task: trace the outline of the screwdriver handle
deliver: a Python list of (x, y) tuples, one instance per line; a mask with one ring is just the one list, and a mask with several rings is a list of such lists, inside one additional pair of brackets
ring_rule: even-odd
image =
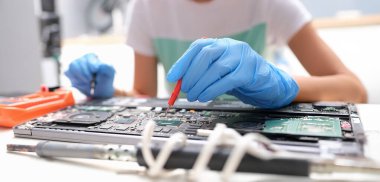
[(77, 143), (56, 142), (48, 141), (39, 142), (36, 147), (35, 151), (38, 156), (43, 157), (50, 157), (48, 158), (57, 157), (80, 158), (97, 159), (116, 160), (131, 161), (135, 161), (135, 147), (126, 145), (101, 145)]

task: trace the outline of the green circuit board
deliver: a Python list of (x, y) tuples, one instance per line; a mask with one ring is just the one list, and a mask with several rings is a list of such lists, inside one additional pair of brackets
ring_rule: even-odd
[(340, 125), (340, 121), (339, 118), (328, 117), (318, 116), (306, 116), (308, 117), (294, 118), (285, 118), (268, 120), (265, 122), (265, 126), (263, 132), (268, 133), (276, 133), (296, 135), (319, 136), (342, 137), (342, 133)]

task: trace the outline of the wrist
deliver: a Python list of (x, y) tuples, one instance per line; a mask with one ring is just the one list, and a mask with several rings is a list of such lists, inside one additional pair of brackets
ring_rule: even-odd
[(240, 99), (245, 103), (250, 104), (263, 108), (278, 108), (287, 105), (293, 101), (299, 92), (299, 87), (296, 81), (288, 74), (280, 69), (269, 63), (261, 62), (264, 63), (260, 65), (261, 72), (254, 73), (255, 80), (250, 84), (233, 90), (229, 93)]
[(115, 88), (114, 96), (123, 97), (134, 97), (139, 96), (135, 90), (127, 91), (123, 89), (117, 88)]
[(126, 91), (122, 89), (118, 88), (113, 89), (115, 90), (114, 95), (115, 96), (119, 96), (126, 97), (131, 95)]

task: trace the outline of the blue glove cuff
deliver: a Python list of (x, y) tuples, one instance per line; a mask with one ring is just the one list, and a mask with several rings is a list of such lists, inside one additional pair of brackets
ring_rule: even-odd
[(267, 109), (279, 108), (289, 104), (293, 101), (298, 94), (299, 90), (299, 86), (296, 82), (290, 75), (269, 63), (264, 62), (267, 65), (262, 65), (261, 68), (262, 70), (265, 66), (268, 70), (265, 72), (259, 72), (253, 77), (258, 79), (255, 79), (251, 85), (237, 88), (227, 93), (241, 99), (244, 103), (257, 106), (261, 108), (269, 108)]

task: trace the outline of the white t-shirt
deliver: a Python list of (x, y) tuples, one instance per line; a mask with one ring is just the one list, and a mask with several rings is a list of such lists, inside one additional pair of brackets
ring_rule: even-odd
[(216, 0), (200, 3), (190, 0), (131, 0), (129, 6), (128, 13), (127, 44), (131, 46), (136, 52), (149, 56), (155, 56), (163, 65), (166, 72), (185, 51), (194, 40), (204, 37), (214, 38), (223, 37), (227, 37), (246, 42), (261, 55), (268, 44), (285, 45), (293, 35), (301, 29), (305, 24), (311, 20), (311, 16), (299, 0)]

